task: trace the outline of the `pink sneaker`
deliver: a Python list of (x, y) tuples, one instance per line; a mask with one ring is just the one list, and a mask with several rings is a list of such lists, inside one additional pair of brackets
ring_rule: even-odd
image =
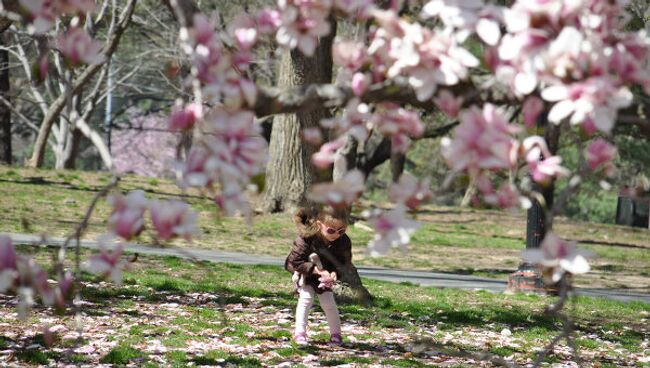
[(308, 345), (308, 341), (307, 338), (306, 333), (302, 332), (295, 335), (294, 335), (293, 339), (296, 344), (301, 346), (305, 346)]
[(332, 333), (330, 340), (330, 344), (333, 345), (339, 346), (342, 345), (342, 338), (340, 334), (338, 333), (334, 333), (333, 335)]

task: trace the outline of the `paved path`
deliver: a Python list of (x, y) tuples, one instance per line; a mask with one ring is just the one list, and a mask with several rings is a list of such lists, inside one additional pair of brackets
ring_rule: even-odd
[[(493, 292), (504, 292), (507, 282), (493, 279), (464, 275), (417, 271), (399, 270), (359, 266), (358, 270), (361, 276), (372, 279), (396, 282), (409, 282), (425, 286), (445, 288), (454, 288), (470, 290), (485, 290)], [(241, 264), (257, 264), (283, 266), (284, 259), (266, 256), (251, 255), (240, 253), (218, 251), (193, 248), (164, 248), (141, 245), (133, 245), (128, 247), (128, 251), (162, 256), (172, 256), (218, 262)], [(602, 289), (580, 288), (575, 291), (580, 295), (605, 298), (622, 301), (639, 301), (650, 304), (650, 294), (638, 292), (626, 289)], [(41, 244), (41, 238), (34, 235), (9, 233), (15, 244)], [(47, 245), (59, 245), (63, 243), (63, 239), (57, 238), (48, 238)], [(82, 241), (82, 247), (96, 249), (98, 244), (93, 241)]]

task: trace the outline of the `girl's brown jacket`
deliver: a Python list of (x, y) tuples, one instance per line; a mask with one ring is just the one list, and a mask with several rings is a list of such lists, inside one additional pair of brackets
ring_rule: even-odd
[(330, 272), (335, 271), (340, 277), (340, 266), (344, 265), (350, 262), (352, 257), (351, 248), (351, 239), (345, 234), (342, 235), (328, 246), (325, 240), (318, 234), (308, 237), (304, 237), (298, 236), (293, 243), (291, 251), (285, 261), (285, 269), (291, 272), (296, 271), (307, 276), (305, 280), (307, 285), (311, 285), (319, 294), (328, 290), (318, 289), (319, 282), (318, 280), (319, 276), (314, 274), (313, 271), (315, 264), (309, 261), (309, 254), (316, 253), (320, 258), (324, 269)]

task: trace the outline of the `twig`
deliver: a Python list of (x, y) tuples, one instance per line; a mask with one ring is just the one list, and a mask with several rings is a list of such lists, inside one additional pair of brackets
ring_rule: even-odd
[(550, 306), (547, 311), (551, 316), (559, 318), (562, 322), (563, 327), (561, 333), (555, 337), (553, 339), (543, 350), (538, 353), (533, 365), (535, 367), (539, 367), (546, 356), (550, 354), (555, 346), (560, 340), (565, 339), (567, 343), (572, 349), (574, 358), (579, 365), (581, 361), (577, 347), (572, 337), (573, 329), (573, 324), (569, 317), (561, 312), (567, 300), (570, 287), (569, 280), (567, 274), (564, 274), (559, 282), (560, 291), (558, 302)]
[(81, 339), (82, 333), (82, 326), (80, 322), (81, 314), (81, 247), (80, 240), (81, 236), (88, 225), (89, 220), (99, 199), (103, 197), (119, 183), (119, 177), (113, 176), (109, 184), (104, 187), (100, 192), (96, 194), (88, 208), (84, 217), (75, 230), (65, 241), (59, 250), (57, 267), (61, 278), (63, 278), (63, 264), (68, 245), (73, 238), (76, 242), (75, 257), (75, 265), (74, 282), (76, 291), (76, 295), (74, 299), (73, 306), (75, 313), (75, 318), (77, 325), (78, 339)]

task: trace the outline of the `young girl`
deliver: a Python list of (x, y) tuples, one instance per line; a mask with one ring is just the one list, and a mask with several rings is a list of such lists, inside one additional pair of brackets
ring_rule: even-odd
[(306, 332), (308, 314), (313, 302), (315, 295), (318, 295), (320, 306), (324, 310), (329, 326), (332, 344), (340, 345), (342, 342), (339, 312), (331, 288), (335, 282), (341, 266), (351, 262), (351, 239), (345, 234), (347, 227), (347, 217), (344, 211), (339, 212), (328, 208), (320, 211), (302, 209), (298, 211), (294, 217), (298, 231), (298, 236), (294, 242), (292, 249), (285, 262), (285, 268), (291, 272), (297, 272), (300, 276), (300, 282), (296, 283), (299, 298), (296, 310), (296, 320), (294, 340), (298, 345), (304, 345), (308, 343)]

